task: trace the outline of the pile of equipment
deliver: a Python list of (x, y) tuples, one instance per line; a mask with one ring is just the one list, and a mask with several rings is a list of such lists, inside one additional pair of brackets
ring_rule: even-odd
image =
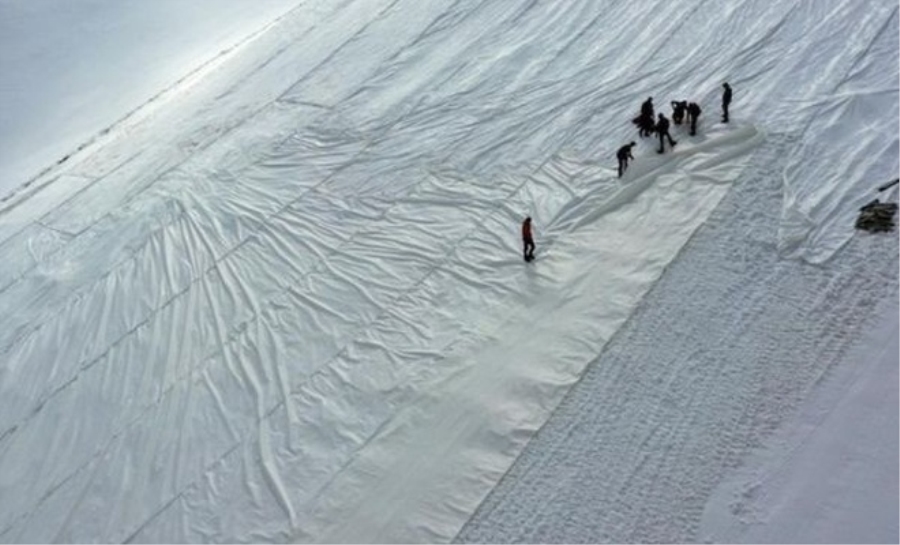
[[(883, 203), (876, 199), (861, 208), (859, 216), (855, 224), (856, 228), (865, 230), (871, 232), (883, 232), (892, 231), (896, 225), (894, 221), (894, 217), (897, 211), (898, 207), (897, 203)], [(883, 191), (895, 185), (897, 185), (900, 179), (896, 179), (879, 187), (878, 190)]]

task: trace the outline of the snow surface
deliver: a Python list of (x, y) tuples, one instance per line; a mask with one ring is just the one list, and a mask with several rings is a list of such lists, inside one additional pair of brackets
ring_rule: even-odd
[(897, 407), (898, 315), (892, 305), (886, 305), (883, 321), (864, 335), (862, 345), (856, 347), (825, 385), (806, 400), (797, 415), (767, 441), (767, 448), (753, 455), (742, 468), (718, 489), (726, 495), (721, 500), (714, 495), (707, 504), (709, 511), (703, 528), (711, 541), (764, 543), (789, 542), (888, 543), (897, 541), (898, 496), (894, 487), (884, 484), (900, 482), (896, 458), (882, 455), (896, 448), (898, 441), (898, 412), (884, 409)]
[(65, 2), (54, 0), (0, 1), (0, 63), (4, 75), (0, 93), (0, 194), (5, 195), (92, 138), (194, 71), (237, 46), (297, 4), (296, 0), (155, 0), (151, 2), (117, 2), (109, 0), (81, 0)]
[[(856, 210), (876, 196), (898, 199), (873, 190), (898, 172), (898, 7), (893, 2), (616, 2), (535, 3), (522, 0), (272, 0), (257, 11), (244, 2), (145, 5), (136, 11), (100, 0), (53, 10), (50, 2), (0, 3), (0, 68), (23, 76), (4, 88), (0, 140), (16, 144), (0, 158), (5, 198), (0, 207), (0, 541), (357, 541), (897, 541), (898, 244), (896, 236), (854, 232)], [(704, 108), (697, 137), (675, 127), (675, 151), (657, 155), (652, 140), (640, 141), (630, 120), (650, 94), (665, 113), (669, 99), (696, 99)], [(527, 213), (536, 221), (537, 262), (522, 263), (517, 228)], [(615, 178), (614, 149), (638, 139), (637, 158), (623, 179)], [(730, 125), (718, 123), (720, 86), (727, 79), (736, 90)], [(59, 116), (27, 116), (22, 105), (45, 102), (70, 110)], [(120, 63), (141, 64), (157, 59), (141, 79), (123, 78)], [(46, 80), (61, 65), (81, 86)], [(179, 20), (149, 44), (153, 23)], [(31, 41), (44, 33), (66, 48)], [(186, 31), (202, 20), (210, 32)]]

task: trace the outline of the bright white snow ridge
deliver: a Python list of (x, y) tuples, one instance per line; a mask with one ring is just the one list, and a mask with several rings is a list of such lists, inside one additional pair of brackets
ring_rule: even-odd
[[(71, 114), (42, 117), (64, 136), (42, 145), (42, 128), (7, 108), (1, 138), (19, 150), (1, 155), (0, 237), (0, 542), (435, 542), (898, 541), (897, 390), (898, 236), (855, 231), (857, 209), (875, 198), (896, 201), (898, 191), (875, 189), (898, 175), (898, 5), (887, 0), (781, 1), (314, 0), (264, 3), (240, 32), (234, 18), (250, 12), (234, 0), (224, 4), (206, 42), (161, 47), (177, 68), (144, 74), (121, 104), (98, 100), (91, 90), (69, 92)], [(677, 147), (658, 155), (654, 138), (640, 139), (631, 121), (648, 95), (667, 116), (670, 100), (696, 100), (703, 108), (696, 137), (673, 125)], [(32, 35), (15, 21), (41, 20), (10, 4), (0, 5), (6, 45)], [(526, 214), (534, 218), (538, 259), (523, 263), (519, 227)], [(616, 176), (615, 150), (636, 139), (635, 160), (622, 179)], [(720, 123), (721, 83), (734, 87), (730, 124)], [(6, 49), (0, 60), (27, 69), (28, 59)], [(69, 7), (79, 22), (103, 16)], [(118, 58), (110, 41), (97, 62)], [(44, 30), (67, 29), (63, 15)], [(173, 19), (189, 9), (168, 3)]]

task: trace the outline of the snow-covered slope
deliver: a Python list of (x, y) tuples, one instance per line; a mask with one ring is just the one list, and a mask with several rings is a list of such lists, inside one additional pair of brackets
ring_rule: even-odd
[(0, 63), (4, 74), (0, 95), (0, 197), (32, 179), (41, 171), (97, 137), (100, 131), (112, 125), (183, 78), (236, 47), (256, 33), (265, 31), (268, 24), (297, 4), (297, 0), (193, 0), (188, 3), (177, 0), (123, 3), (112, 0), (79, 0), (75, 2), (36, 0), (20, 2), (0, 1)]
[(777, 227), (783, 193), (778, 172), (783, 166), (784, 135), (770, 134), (750, 166), (595, 361), (458, 536), (460, 542), (546, 542), (889, 543), (898, 540), (897, 426), (897, 236), (858, 235), (824, 266), (780, 257), (776, 251)]
[(796, 415), (766, 441), (766, 448), (754, 453), (743, 467), (723, 482), (707, 503), (702, 535), (718, 542), (738, 542), (889, 543), (897, 541), (898, 497), (896, 483), (900, 482), (896, 452), (898, 441), (897, 387), (898, 317), (895, 301), (885, 301), (883, 314), (863, 336), (862, 342), (842, 358), (820, 389), (811, 394)]
[[(702, 510), (735, 465), (787, 420), (860, 338), (870, 312), (897, 310), (897, 237), (854, 237), (853, 215), (898, 168), (898, 7), (891, 2), (793, 2), (550, 2), (454, 0), (308, 0), (170, 88), (8, 197), (0, 210), (0, 538), (4, 541), (449, 541), (500, 483), (459, 539), (699, 540)], [(676, 150), (658, 156), (651, 141), (640, 141), (635, 162), (622, 180), (615, 177), (614, 150), (637, 136), (630, 120), (650, 94), (665, 113), (669, 99), (697, 100), (705, 108), (696, 138), (676, 127)], [(567, 444), (616, 476), (568, 473), (593, 491), (589, 504), (606, 516), (569, 534), (545, 499), (564, 494), (555, 453)], [(538, 261), (521, 261), (517, 228), (526, 214), (535, 218)], [(731, 124), (718, 124), (720, 84), (727, 79), (735, 89)], [(543, 460), (548, 485), (520, 495), (533, 459)], [(593, 431), (574, 440), (582, 421), (564, 411), (590, 399)], [(581, 382), (535, 441), (528, 443), (582, 376)], [(516, 513), (529, 513), (540, 532), (519, 523)]]

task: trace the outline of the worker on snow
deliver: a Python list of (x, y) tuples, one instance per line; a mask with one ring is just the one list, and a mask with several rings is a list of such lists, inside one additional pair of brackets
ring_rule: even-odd
[(672, 117), (673, 124), (680, 125), (684, 119), (685, 114), (688, 105), (687, 101), (671, 101), (671, 105), (673, 110)]
[(633, 121), (639, 126), (639, 134), (641, 137), (650, 136), (655, 129), (654, 122), (654, 107), (652, 101), (652, 97), (648, 97), (646, 101), (642, 103), (639, 117)]
[(660, 146), (658, 152), (660, 154), (664, 153), (664, 145), (665, 139), (668, 139), (670, 146), (674, 147), (677, 143), (671, 136), (669, 133), (669, 120), (660, 112), (656, 125), (656, 132), (658, 133), (660, 141)]
[(641, 116), (650, 119), (654, 119), (654, 108), (652, 100), (652, 97), (648, 97), (646, 101), (642, 103), (641, 108)]
[(698, 118), (702, 111), (699, 105), (694, 102), (692, 102), (687, 105), (687, 114), (690, 125), (690, 135), (692, 136), (696, 135), (696, 127)]
[(533, 240), (531, 223), (533, 222), (530, 216), (525, 218), (521, 226), (523, 245), (523, 256), (525, 261), (530, 263), (534, 258), (535, 245)]
[(724, 89), (722, 97), (722, 109), (723, 111), (722, 120), (725, 124), (729, 122), (729, 113), (728, 109), (730, 104), (732, 100), (732, 90), (729, 84), (727, 82), (722, 84)]
[(628, 144), (623, 146), (617, 151), (618, 167), (618, 177), (621, 178), (627, 168), (629, 159), (633, 161), (632, 148), (637, 144), (633, 141)]

